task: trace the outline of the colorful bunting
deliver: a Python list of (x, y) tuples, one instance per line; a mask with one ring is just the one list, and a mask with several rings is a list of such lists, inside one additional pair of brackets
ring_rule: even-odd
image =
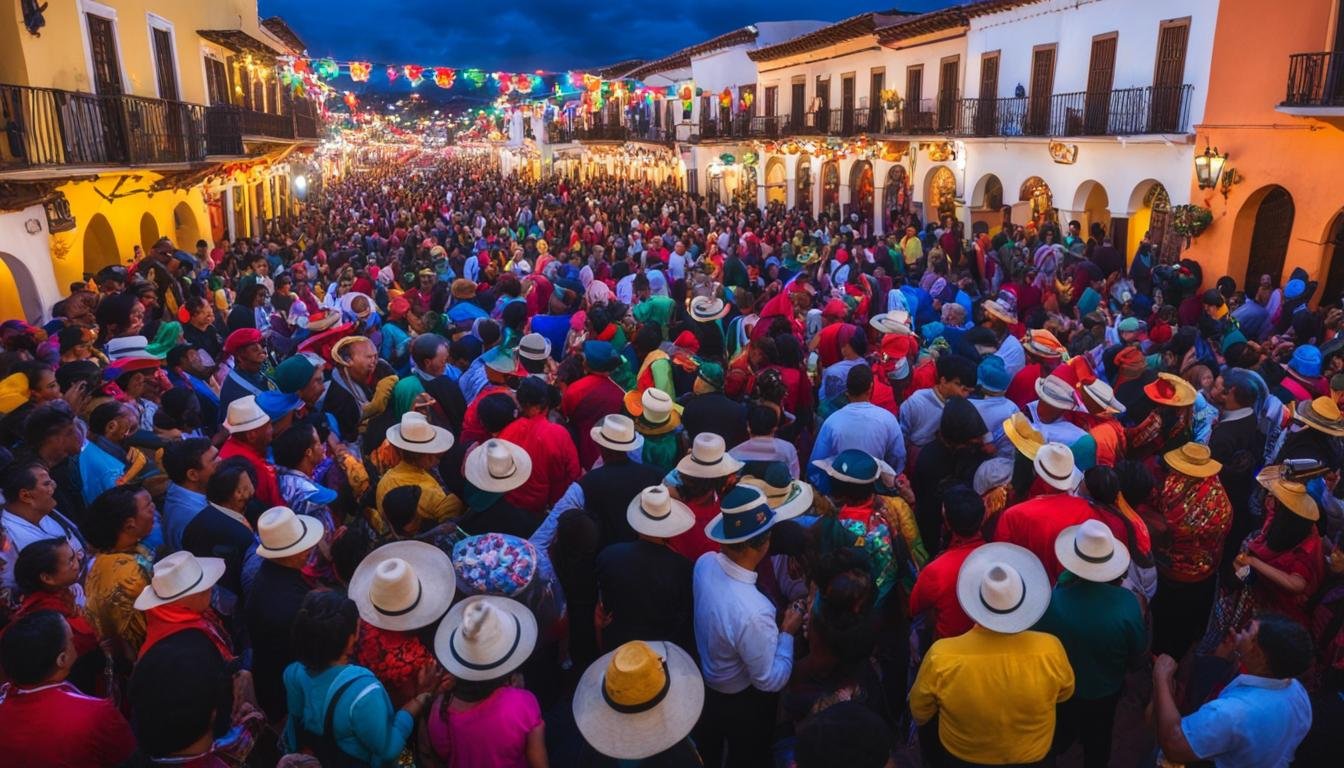
[(372, 64), (368, 62), (349, 62), (348, 67), (351, 80), (357, 82), (365, 82), (369, 79), (371, 72)]
[(412, 86), (418, 86), (423, 80), (424, 67), (420, 65), (408, 64), (403, 67), (403, 71)]
[(433, 69), (434, 81), (439, 88), (450, 89), (455, 82), (456, 72), (454, 69), (446, 67), (437, 67)]

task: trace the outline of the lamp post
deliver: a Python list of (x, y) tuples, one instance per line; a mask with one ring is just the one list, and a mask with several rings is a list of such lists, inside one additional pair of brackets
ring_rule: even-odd
[(1228, 155), (1220, 154), (1216, 148), (1211, 148), (1206, 141), (1206, 148), (1202, 154), (1195, 156), (1194, 161), (1198, 187), (1202, 189), (1213, 189), (1217, 187), (1224, 171), (1224, 167), (1228, 159)]

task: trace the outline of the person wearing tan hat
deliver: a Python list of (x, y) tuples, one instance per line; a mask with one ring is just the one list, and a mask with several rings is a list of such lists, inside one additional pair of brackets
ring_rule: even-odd
[(1060, 531), (1098, 516), (1088, 501), (1077, 495), (1077, 489), (1082, 480), (1082, 473), (1077, 469), (1072, 451), (1065, 445), (1055, 442), (1047, 442), (1036, 451), (1033, 463), (1037, 481), (1027, 499), (1005, 509), (1000, 515), (993, 532), (992, 540), (1017, 544), (1033, 552), (1044, 566), (1052, 583), (1064, 569), (1056, 557), (1054, 547)]
[(1065, 378), (1054, 373), (1036, 380), (1034, 389), (1038, 398), (1027, 404), (1025, 409), (1034, 426), (1047, 440), (1072, 445), (1087, 434), (1084, 430), (1070, 420), (1070, 415), (1078, 411), (1077, 396), (1075, 389)]
[(1218, 476), (1223, 466), (1212, 458), (1208, 446), (1191, 442), (1163, 454), (1164, 462), (1170, 469), (1161, 490), (1158, 505), (1166, 530), (1154, 536), (1154, 557), (1158, 566), (1158, 589), (1151, 604), (1154, 652), (1181, 657), (1203, 633), (1214, 599), (1218, 565), (1232, 518), (1232, 506)]
[(651, 387), (641, 391), (633, 390), (624, 397), (624, 413), (633, 420), (636, 431), (644, 438), (641, 450), (641, 462), (658, 468), (665, 473), (674, 469), (682, 450), (680, 415), (671, 397), (661, 389)]
[(460, 529), (468, 534), (501, 533), (528, 539), (541, 523), (539, 518), (511, 503), (507, 498), (510, 492), (526, 484), (532, 472), (532, 459), (521, 446), (499, 438), (491, 438), (479, 444), (465, 456), (463, 472), (467, 485), (465, 492), (466, 510), (456, 521)]
[(572, 705), (576, 723), (589, 748), (598, 753), (625, 763), (632, 761), (654, 765), (701, 765), (700, 758), (689, 736), (701, 713), (705, 696), (702, 678), (694, 660), (685, 650), (671, 643), (634, 640), (620, 645), (591, 664), (579, 681)]
[(720, 513), (720, 496), (729, 486), (729, 480), (743, 468), (744, 464), (728, 454), (723, 437), (707, 432), (696, 436), (688, 453), (681, 459), (676, 468), (676, 474), (681, 482), (674, 489), (675, 496), (691, 509), (697, 519), (697, 525), (672, 539), (671, 547), (692, 562), (703, 554), (715, 551), (718, 547), (705, 534), (703, 526)]
[(145, 639), (138, 652), (142, 657), (157, 643), (178, 632), (197, 630), (207, 636), (225, 661), (231, 661), (235, 656), (229, 636), (210, 609), (213, 588), (225, 572), (225, 562), (218, 558), (199, 558), (189, 552), (181, 551), (167, 556), (154, 564), (151, 580), (134, 602), (134, 607), (146, 614)]

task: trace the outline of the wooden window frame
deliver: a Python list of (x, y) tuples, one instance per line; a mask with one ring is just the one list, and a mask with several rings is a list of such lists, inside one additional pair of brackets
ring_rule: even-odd
[(998, 76), (1001, 72), (1002, 62), (1001, 48), (991, 51), (986, 51), (981, 53), (979, 64), (980, 68), (977, 74), (977, 97), (981, 99), (984, 85), (984, 68), (987, 61), (992, 60), (996, 60), (996, 79), (994, 93), (989, 98), (999, 98), (999, 82), (1002, 78)]
[[(1183, 26), (1187, 28), (1186, 36), (1185, 65), (1189, 65), (1189, 53), (1190, 33), (1192, 29), (1192, 17), (1188, 16), (1163, 20), (1159, 22), (1157, 38), (1155, 40), (1151, 81), (1155, 84), (1161, 59), (1161, 48), (1160, 44), (1163, 31), (1168, 28)], [(1182, 72), (1181, 81), (1184, 82), (1184, 72)]]
[(97, 82), (92, 53), (92, 47), (86, 14), (93, 14), (108, 20), (112, 24), (113, 36), (117, 45), (118, 66), (120, 71), (123, 94), (130, 95), (131, 82), (128, 76), (125, 61), (125, 52), (120, 35), (117, 10), (113, 7), (93, 0), (78, 0), (78, 22), (84, 53), (89, 92), (95, 94)]
[[(178, 92), (175, 100), (185, 101), (179, 61), (179, 55), (174, 24), (162, 16), (152, 12), (146, 12), (146, 18), (148, 41), (148, 50), (155, 75), (155, 84), (157, 92), (161, 79), (158, 57), (156, 51), (154, 37), (154, 30), (165, 31), (168, 35), (171, 55), (174, 81)], [(168, 100), (161, 92), (157, 94), (160, 99)]]
[(1057, 71), (1059, 61), (1058, 56), (1058, 42), (1052, 42), (1033, 46), (1031, 56), (1028, 82), (1032, 89), (1028, 90), (1027, 97), (1031, 99), (1034, 95), (1035, 67), (1036, 53), (1046, 50), (1052, 50), (1052, 64), (1050, 94), (1046, 94), (1047, 98), (1053, 96), (1054, 82)]

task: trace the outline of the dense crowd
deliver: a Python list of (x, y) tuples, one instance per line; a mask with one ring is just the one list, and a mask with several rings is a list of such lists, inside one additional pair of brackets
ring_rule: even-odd
[(1344, 507), (1337, 495), (1344, 441), (1344, 312), (1318, 303), (1305, 272), (1241, 287), (1145, 239), (1123, 254), (1100, 226), (1057, 221), (923, 222), (894, 209), (879, 228), (863, 216), (707, 201), (672, 187), (611, 178), (523, 180), (453, 153), (418, 165), (401, 160), (326, 181), (298, 216), (270, 223), (266, 236), (214, 244), (160, 241), (138, 258), (72, 286), (41, 328), (13, 318), (0, 325), (0, 564), (0, 763), (19, 766), (696, 766), (1073, 765), (1337, 766), (1344, 713)]

